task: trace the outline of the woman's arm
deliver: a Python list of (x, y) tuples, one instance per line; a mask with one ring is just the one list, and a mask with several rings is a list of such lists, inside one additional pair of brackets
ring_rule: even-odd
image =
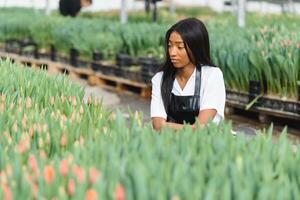
[(171, 128), (175, 130), (179, 130), (183, 128), (183, 125), (182, 124), (167, 122), (166, 121), (164, 118), (157, 117), (153, 117), (152, 120), (152, 124), (153, 128), (157, 131), (160, 131), (162, 127), (167, 127)]
[(203, 109), (205, 110), (201, 110), (198, 115), (198, 120), (201, 126), (203, 126), (211, 120), (213, 120), (217, 113), (217, 110), (215, 109)]
[[(182, 126), (184, 125), (176, 123), (168, 122), (163, 118), (157, 117), (153, 117), (152, 120), (152, 124), (154, 129), (158, 131), (160, 131), (162, 127), (167, 127), (171, 128), (175, 130), (180, 130), (184, 127)], [(217, 112), (215, 109), (206, 109), (199, 112), (198, 119), (200, 126), (202, 127), (210, 120), (214, 118)], [(194, 131), (196, 127), (196, 125), (195, 124), (191, 125), (188, 126), (191, 126)]]

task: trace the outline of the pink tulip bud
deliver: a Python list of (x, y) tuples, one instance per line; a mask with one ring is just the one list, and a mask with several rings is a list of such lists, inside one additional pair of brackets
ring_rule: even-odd
[(10, 200), (14, 199), (12, 198), (12, 194), (10, 189), (8, 185), (4, 184), (2, 184), (3, 198), (3, 200)]
[(115, 200), (125, 200), (125, 192), (124, 187), (120, 184), (118, 184), (115, 189)]
[(85, 196), (85, 200), (96, 200), (97, 198), (97, 192), (93, 189), (88, 189), (86, 192)]
[(68, 161), (65, 159), (61, 161), (60, 164), (60, 173), (62, 176), (66, 176), (68, 172)]
[(72, 169), (72, 173), (76, 176), (77, 180), (79, 183), (83, 183), (85, 179), (85, 173), (83, 169), (76, 165), (74, 165)]
[(31, 154), (28, 158), (28, 161), (27, 161), (30, 168), (34, 174), (38, 176), (39, 170), (38, 171), (38, 166), (35, 156)]
[(66, 134), (62, 134), (61, 139), (61, 141), (60, 142), (62, 147), (66, 146), (67, 142), (67, 138)]
[(98, 179), (101, 175), (101, 174), (95, 167), (91, 167), (89, 170), (89, 182), (92, 184), (96, 183)]
[(55, 176), (55, 172), (52, 166), (47, 165), (46, 167), (45, 165), (44, 172), (44, 179), (46, 183), (51, 184), (53, 181)]
[(75, 181), (72, 179), (71, 178), (68, 182), (68, 193), (71, 197), (72, 196), (75, 194), (76, 186)]

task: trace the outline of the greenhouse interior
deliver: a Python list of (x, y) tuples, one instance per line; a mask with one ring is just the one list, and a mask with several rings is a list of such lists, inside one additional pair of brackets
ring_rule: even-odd
[(79, 0), (0, 0), (0, 199), (7, 200), (47, 199), (52, 200), (70, 199), (87, 200), (147, 200), (246, 199), (300, 199), (300, 174), (297, 170), (300, 162), (300, 0)]

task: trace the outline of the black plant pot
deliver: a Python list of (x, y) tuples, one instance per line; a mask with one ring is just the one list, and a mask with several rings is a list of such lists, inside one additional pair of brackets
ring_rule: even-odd
[(139, 74), (137, 74), (137, 72), (128, 71), (127, 70), (126, 75), (129, 80), (137, 81)]
[(130, 55), (122, 53), (118, 53), (116, 56), (116, 62), (118, 66), (123, 67), (127, 67), (132, 66), (134, 62), (133, 63), (133, 59)]
[(292, 102), (285, 102), (284, 107), (284, 111), (287, 112), (296, 113), (297, 111), (297, 104)]
[(93, 51), (92, 56), (93, 61), (101, 61), (103, 58), (103, 53), (101, 52)]
[(117, 77), (122, 77), (126, 78), (125, 75), (126, 75), (126, 71), (122, 70), (123, 69), (119, 66), (114, 68), (113, 69), (113, 75)]
[(147, 83), (145, 84), (151, 83), (151, 81), (152, 75), (151, 75), (148, 73), (140, 72), (140, 79), (142, 83)]
[(273, 108), (271, 108), (275, 110), (279, 110), (283, 111), (284, 109), (284, 102), (278, 101), (274, 101), (273, 104)]
[(73, 66), (78, 67), (78, 59), (79, 53), (77, 49), (73, 48), (71, 48), (70, 51), (70, 64)]
[(4, 48), (5, 52), (12, 53), (14, 53), (19, 54), (20, 52), (20, 42), (16, 39), (9, 39), (5, 41), (5, 46)]
[[(250, 102), (255, 99), (258, 95), (260, 95), (262, 91), (262, 87), (260, 82), (259, 81), (255, 81), (251, 80), (249, 82), (249, 102)], [(259, 106), (260, 104), (260, 100), (259, 100), (253, 105)]]
[(35, 42), (34, 47), (34, 53), (33, 51), (34, 55), (34, 58), (39, 59), (39, 55), (38, 46)]
[(51, 61), (56, 61), (57, 60), (56, 55), (56, 49), (54, 45), (52, 45), (54, 44), (50, 45), (50, 57)]
[(90, 61), (82, 59), (78, 58), (80, 59), (77, 59), (77, 65), (82, 68), (86, 68), (90, 65)]
[(107, 75), (112, 76), (114, 76), (116, 70), (114, 66), (108, 66), (107, 65), (106, 70)]
[(139, 59), (138, 57), (138, 62), (141, 67), (142, 67), (142, 73), (145, 74), (152, 76), (155, 72), (157, 68), (158, 64), (157, 60), (153, 58), (149, 57), (140, 57)]
[(61, 63), (68, 64), (70, 64), (70, 56), (66, 56), (57, 54), (56, 57), (57, 61)]
[(298, 86), (298, 101), (300, 104), (300, 86)]
[(92, 61), (91, 66), (94, 71), (101, 71), (101, 64), (100, 63), (93, 62)]
[(100, 65), (102, 64), (98, 65), (99, 67), (99, 69), (97, 70), (101, 71), (102, 74), (110, 76), (113, 76), (115, 72), (115, 66), (105, 65)]
[(109, 66), (101, 66), (100, 70), (102, 74), (107, 75), (111, 75), (111, 70)]
[(20, 40), (20, 44), (23, 48), (25, 46), (35, 45), (36, 43), (30, 38), (25, 38), (22, 40)]
[[(26, 38), (20, 41), (20, 54), (23, 55), (23, 54), (26, 55), (33, 56), (35, 58), (39, 58), (38, 45), (38, 44), (31, 39), (30, 38)], [(29, 47), (32, 47), (33, 49), (32, 51), (28, 52), (24, 51), (26, 50), (24, 49)]]
[(97, 61), (101, 61), (103, 58), (103, 54), (100, 52), (93, 51), (92, 56), (92, 60), (95, 61), (91, 63), (91, 66), (94, 71), (101, 71), (101, 64), (97, 63)]

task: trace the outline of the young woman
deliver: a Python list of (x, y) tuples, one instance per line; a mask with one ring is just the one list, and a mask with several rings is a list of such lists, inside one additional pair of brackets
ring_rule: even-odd
[(210, 120), (217, 123), (221, 121), (224, 117), (225, 97), (225, 89), (222, 71), (212, 63), (210, 55), (210, 49), (208, 33), (203, 23), (199, 20), (195, 18), (189, 18), (180, 21), (174, 25), (166, 32), (165, 41), (165, 63), (158, 73), (152, 78), (152, 88), (151, 111), (152, 124), (154, 129), (159, 130), (164, 126), (170, 127), (176, 129), (181, 129), (184, 123), (188, 123), (194, 128), (197, 119), (202, 127)]

